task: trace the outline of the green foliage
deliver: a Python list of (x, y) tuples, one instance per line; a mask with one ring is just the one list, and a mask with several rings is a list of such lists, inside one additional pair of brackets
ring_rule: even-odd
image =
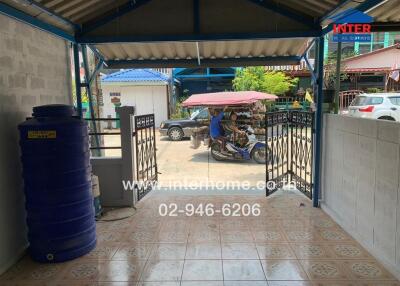
[[(325, 88), (329, 89), (333, 89), (335, 85), (336, 79), (336, 69), (337, 57), (337, 53), (336, 51), (329, 54), (324, 61), (324, 84)], [(349, 75), (348, 74), (344, 72), (345, 68), (346, 68), (342, 62), (341, 66), (340, 77), (340, 81), (344, 81), (344, 80), (348, 79)], [(352, 57), (356, 55), (357, 54), (352, 51), (350, 52), (344, 53), (341, 55), (341, 59), (343, 60), (347, 58)]]
[(383, 92), (383, 89), (373, 87), (371, 88), (367, 88), (366, 91), (368, 93), (379, 93)]
[(264, 92), (277, 95), (283, 95), (295, 86), (298, 82), (298, 78), (292, 78), (284, 73), (279, 71), (265, 71), (264, 67), (249, 67), (237, 70), (235, 77), (233, 81), (233, 86), (235, 91), (257, 91)]
[(170, 116), (172, 120), (173, 119), (181, 119), (188, 118), (190, 115), (187, 109), (183, 108), (182, 106), (182, 102), (188, 98), (186, 97), (182, 98), (180, 98), (175, 105), (175, 112)]
[[(82, 103), (87, 103), (89, 101), (87, 93), (86, 88), (81, 88), (81, 93)], [(76, 93), (76, 88), (75, 81), (72, 81), (72, 95), (73, 101), (76, 105), (77, 102)]]

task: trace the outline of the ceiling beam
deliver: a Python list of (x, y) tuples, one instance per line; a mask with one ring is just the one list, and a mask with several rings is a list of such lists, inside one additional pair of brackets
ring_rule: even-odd
[(40, 2), (47, 7), (51, 8), (56, 5), (59, 4), (59, 3), (65, 1), (63, 0), (44, 0)]
[(398, 22), (375, 22), (371, 24), (371, 31), (374, 32), (396, 32), (400, 31), (400, 23)]
[(152, 0), (134, 0), (136, 1), (129, 0), (128, 2), (113, 9), (112, 12), (108, 12), (97, 18), (88, 22), (83, 24), (81, 30), (78, 34), (82, 36), (88, 33), (117, 19), (134, 10), (151, 1)]
[(0, 2), (0, 14), (2, 14), (10, 17), (29, 25), (49, 33), (61, 38), (62, 38), (71, 42), (75, 42), (74, 36), (61, 29), (50, 24), (44, 22), (26, 13), (16, 9), (6, 4)]
[(263, 57), (241, 58), (206, 59), (202, 59), (200, 66), (198, 63), (197, 58), (189, 59), (145, 60), (108, 60), (106, 63), (108, 68), (112, 69), (127, 68), (172, 68), (181, 67), (185, 68), (196, 67), (229, 67), (244, 66), (248, 65), (253, 66), (264, 66), (287, 65), (295, 65), (299, 64), (301, 57), (299, 56), (276, 56), (274, 57)]
[[(76, 10), (67, 17), (71, 19), (71, 20), (77, 23), (81, 23), (90, 21), (90, 19), (93, 19), (102, 14), (110, 9), (109, 7), (110, 3), (104, 2), (104, 0), (96, 0), (93, 4), (86, 7), (85, 8), (82, 4), (83, 9)], [(98, 13), (99, 9), (102, 12)]]
[(377, 7), (387, 2), (389, 0), (365, 0), (365, 1), (356, 7), (354, 8), (360, 11), (368, 13), (370, 11), (376, 7)]
[(48, 8), (42, 4), (32, 0), (17, 0), (20, 2), (24, 4), (24, 5), (28, 5), (33, 7), (41, 12), (46, 14), (50, 16), (60, 23), (71, 27), (75, 30), (79, 29), (79, 26), (68, 19), (59, 14), (53, 10)]
[(196, 34), (200, 33), (200, 13), (199, 0), (193, 0), (193, 32)]
[(247, 0), (250, 1), (250, 2), (281, 15), (296, 21), (309, 27), (315, 28), (316, 26), (316, 22), (314, 18), (306, 14), (300, 12), (296, 10), (294, 10), (270, 0)]
[(328, 12), (323, 15), (319, 20), (319, 23), (321, 23), (326, 20), (332, 17), (337, 13), (340, 12), (341, 9), (350, 3), (354, 2), (354, 0), (341, 0), (337, 6)]

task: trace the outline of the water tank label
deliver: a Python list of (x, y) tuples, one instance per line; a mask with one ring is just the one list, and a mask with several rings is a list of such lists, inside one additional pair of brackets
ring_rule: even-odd
[(56, 130), (30, 130), (32, 131), (28, 131), (28, 139), (56, 139)]

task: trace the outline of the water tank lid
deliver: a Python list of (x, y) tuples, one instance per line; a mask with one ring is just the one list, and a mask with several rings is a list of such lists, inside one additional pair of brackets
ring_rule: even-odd
[(61, 104), (51, 104), (49, 105), (45, 105), (33, 107), (33, 112), (32, 116), (35, 117), (70, 117), (74, 115), (75, 111), (73, 106)]

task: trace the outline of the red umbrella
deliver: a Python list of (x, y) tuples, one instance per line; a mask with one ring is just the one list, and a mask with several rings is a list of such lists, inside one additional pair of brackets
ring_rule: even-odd
[(219, 92), (215, 93), (195, 94), (191, 96), (181, 104), (185, 107), (204, 106), (221, 106), (244, 105), (251, 104), (256, 102), (260, 100), (274, 100), (279, 97), (275, 95), (254, 91), (240, 91), (236, 92)]

